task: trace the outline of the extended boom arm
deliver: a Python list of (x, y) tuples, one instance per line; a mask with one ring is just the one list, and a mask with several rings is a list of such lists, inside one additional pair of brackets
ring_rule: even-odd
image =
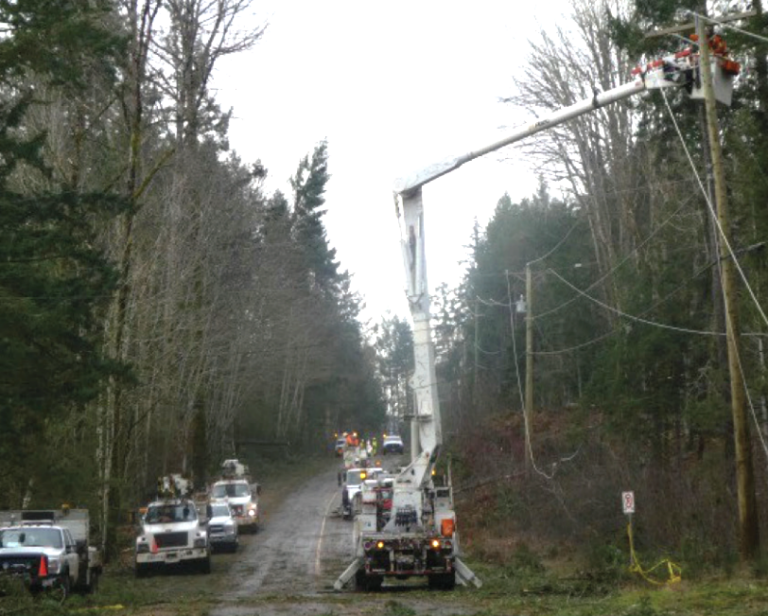
[[(415, 419), (418, 425), (418, 448), (421, 452), (399, 477), (398, 482), (404, 477), (411, 486), (422, 486), (428, 481), (442, 442), (439, 405), (430, 327), (429, 297), (427, 283), (424, 237), (424, 215), (421, 190), (424, 185), (456, 169), (467, 162), (609, 104), (628, 98), (645, 90), (685, 86), (693, 98), (703, 98), (700, 80), (698, 76), (699, 55), (689, 48), (637, 68), (633, 72), (634, 80), (605, 92), (595, 92), (592, 97), (555, 111), (531, 124), (519, 127), (506, 137), (493, 143), (431, 166), (412, 176), (395, 181), (395, 195), (403, 214), (405, 230), (402, 242), (407, 282), (407, 295), (413, 320), (415, 367), (413, 383), (416, 395)], [(713, 57), (715, 95), (720, 102), (730, 105), (733, 76), (739, 72), (739, 65), (728, 58), (724, 45), (720, 54), (715, 51)]]

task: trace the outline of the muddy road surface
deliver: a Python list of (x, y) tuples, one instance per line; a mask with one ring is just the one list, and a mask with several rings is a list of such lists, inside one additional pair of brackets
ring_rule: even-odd
[(352, 523), (340, 516), (341, 490), (337, 483), (337, 467), (330, 466), (283, 498), (276, 510), (265, 514), (265, 522), (256, 536), (246, 539), (240, 553), (239, 561), (231, 567), (232, 586), (231, 597), (245, 598), (259, 594), (315, 594), (332, 589), (333, 583), (343, 569), (353, 559)]
[[(209, 610), (209, 616), (273, 616), (294, 614), (298, 616), (373, 616), (439, 614), (443, 616), (474, 614), (478, 612), (477, 606), (462, 605), (461, 595), (472, 591), (461, 589), (451, 592), (429, 591), (424, 580), (412, 580), (385, 585), (381, 592), (373, 593), (354, 592), (352, 583), (341, 593), (333, 591), (333, 584), (353, 558), (352, 522), (341, 517), (341, 490), (337, 481), (338, 464), (326, 462), (317, 465), (317, 474), (286, 493), (281, 493), (279, 486), (265, 486), (265, 492), (275, 490), (272, 510), (266, 511), (263, 526), (255, 536), (245, 536), (240, 549), (230, 564), (220, 603)], [(399, 465), (400, 458), (382, 457), (382, 464), (387, 468)]]

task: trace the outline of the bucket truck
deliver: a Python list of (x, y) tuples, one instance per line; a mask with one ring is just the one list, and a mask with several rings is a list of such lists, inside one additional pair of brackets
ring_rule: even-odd
[[(604, 106), (652, 89), (684, 87), (693, 98), (703, 98), (697, 49), (689, 48), (635, 68), (632, 81), (605, 92), (595, 92), (592, 97), (556, 111), (532, 124), (517, 128), (504, 139), (432, 166), (411, 177), (395, 182), (395, 196), (403, 227), (402, 246), (407, 284), (407, 297), (413, 321), (415, 368), (412, 385), (416, 396), (416, 408), (412, 426), (412, 439), (416, 443), (410, 464), (394, 478), (393, 486), (366, 482), (362, 489), (362, 505), (354, 526), (355, 558), (333, 585), (339, 591), (354, 578), (358, 590), (377, 590), (385, 577), (406, 578), (412, 576), (427, 576), (432, 587), (452, 589), (457, 581), (481, 586), (480, 581), (460, 559), (459, 542), (450, 478), (441, 485), (434, 484), (433, 471), (441, 449), (442, 439), (434, 353), (430, 327), (430, 298), (428, 290), (424, 237), (425, 225), (421, 187), (476, 158)], [(739, 73), (739, 65), (729, 58), (724, 43), (710, 39), (715, 98), (726, 105), (730, 104), (734, 76)]]

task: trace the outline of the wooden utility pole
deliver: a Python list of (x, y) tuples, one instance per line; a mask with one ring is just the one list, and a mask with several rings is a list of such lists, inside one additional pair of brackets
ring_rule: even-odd
[(530, 431), (531, 431), (530, 422), (532, 420), (533, 412), (534, 389), (533, 388), (534, 378), (533, 335), (533, 289), (531, 267), (531, 263), (526, 263), (526, 375), (525, 398), (524, 418), (525, 428), (525, 468), (527, 473), (530, 464), (531, 454)]
[[(728, 360), (731, 390), (731, 400), (734, 434), (739, 524), (739, 552), (742, 561), (754, 560), (759, 553), (759, 531), (750, 440), (745, 405), (745, 386), (739, 356), (739, 330), (734, 261), (731, 256), (725, 239), (719, 242), (726, 325)], [(702, 20), (697, 17), (696, 22), (700, 53), (700, 72), (705, 105), (707, 129), (711, 153), (716, 207), (719, 225), (725, 238), (729, 235), (729, 229), (726, 186), (722, 158), (707, 32)]]

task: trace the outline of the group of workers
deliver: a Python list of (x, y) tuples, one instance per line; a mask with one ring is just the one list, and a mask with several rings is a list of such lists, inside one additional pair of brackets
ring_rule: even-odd
[(345, 433), (343, 435), (346, 441), (346, 449), (349, 450), (357, 449), (360, 455), (375, 456), (378, 449), (378, 442), (376, 436), (374, 436), (370, 439), (367, 440), (359, 438), (357, 432)]

